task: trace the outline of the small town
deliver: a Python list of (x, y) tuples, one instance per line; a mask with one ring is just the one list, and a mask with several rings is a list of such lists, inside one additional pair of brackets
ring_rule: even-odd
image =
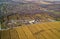
[(60, 0), (0, 0), (0, 39), (60, 39)]

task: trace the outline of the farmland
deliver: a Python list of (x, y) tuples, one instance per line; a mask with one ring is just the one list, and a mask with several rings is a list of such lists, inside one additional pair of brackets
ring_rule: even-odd
[(13, 28), (6, 30), (0, 30), (1, 38), (2, 39), (60, 39), (60, 22), (46, 22), (44, 23), (38, 24), (26, 25), (25, 25), (15, 28), (11, 29)]
[[(11, 27), (15, 27), (19, 25), (22, 26), (23, 25), (25, 25), (28, 24), (26, 25), (31, 24), (33, 23), (29, 23), (29, 22), (34, 21), (33, 24), (39, 23), (45, 22), (49, 22), (60, 21), (60, 14), (59, 9), (59, 5), (45, 5), (45, 6), (34, 3), (4, 3), (0, 4), (0, 19), (1, 17), (0, 21), (2, 22), (2, 27), (1, 25), (2, 29), (10, 28)], [(54, 8), (54, 6), (55, 6), (55, 7)], [(55, 10), (56, 9), (58, 10)], [(9, 24), (10, 24), (10, 25), (9, 26)]]
[(37, 2), (33, 1), (34, 2), (30, 1), (32, 2), (21, 0), (21, 2), (16, 1), (12, 0), (0, 0), (0, 39), (60, 39), (60, 4), (57, 4), (60, 2), (56, 2), (42, 1), (42, 0)]

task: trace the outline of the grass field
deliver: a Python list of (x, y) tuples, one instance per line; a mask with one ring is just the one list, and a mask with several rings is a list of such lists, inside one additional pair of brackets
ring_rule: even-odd
[(48, 12), (51, 12), (55, 14), (60, 14), (60, 12), (59, 12), (52, 10), (48, 10)]
[(28, 25), (24, 25), (13, 29), (5, 30), (0, 31), (1, 36), (0, 34), (1, 38), (2, 39), (60, 39), (60, 22), (45, 22), (47, 23), (36, 24)]

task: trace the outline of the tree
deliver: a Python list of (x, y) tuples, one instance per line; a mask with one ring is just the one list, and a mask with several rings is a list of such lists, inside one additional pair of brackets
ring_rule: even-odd
[(1, 24), (0, 28), (1, 27), (4, 21), (4, 15), (1, 11), (0, 9), (0, 26)]
[(5, 4), (1, 4), (3, 5), (0, 7), (0, 25), (1, 29), (2, 29), (7, 27), (3, 25), (4, 19), (4, 17), (8, 16), (5, 14), (7, 13), (6, 9), (6, 5)]

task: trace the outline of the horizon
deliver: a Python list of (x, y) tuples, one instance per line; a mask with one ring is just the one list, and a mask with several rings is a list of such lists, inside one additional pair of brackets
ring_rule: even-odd
[[(43, 1), (60, 1), (60, 0), (40, 0)], [(28, 1), (35, 1), (33, 0), (25, 0)], [(23, 0), (21, 0), (21, 1), (22, 1)], [(36, 1), (37, 1), (38, 0), (36, 0)]]
[(60, 1), (60, 0), (12, 0), (15, 1)]

